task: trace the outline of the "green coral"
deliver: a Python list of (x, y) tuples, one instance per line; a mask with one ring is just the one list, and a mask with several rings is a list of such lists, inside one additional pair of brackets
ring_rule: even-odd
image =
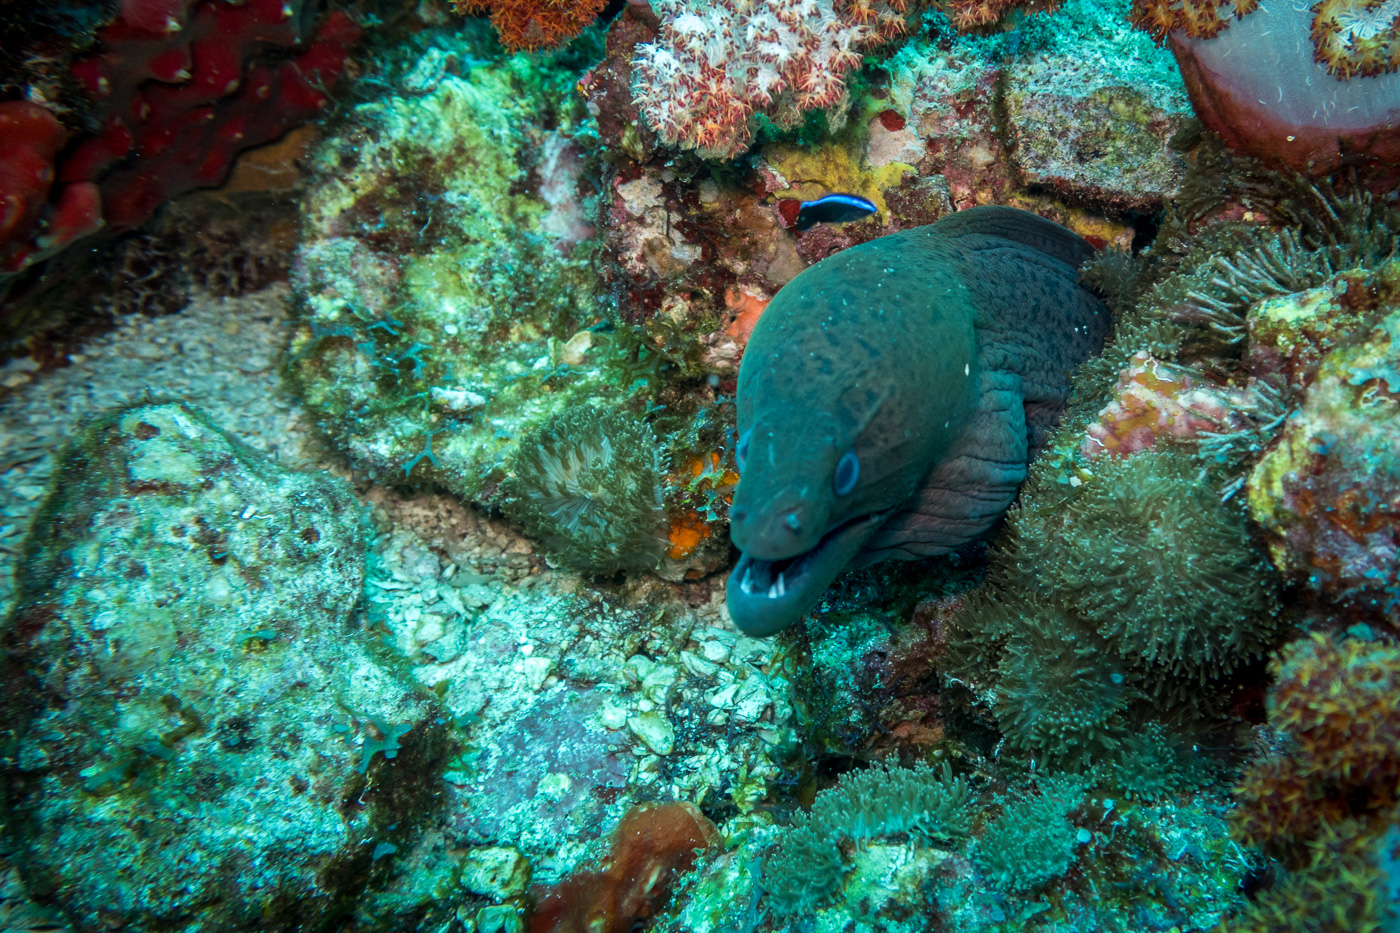
[(1136, 663), (1203, 680), (1262, 654), (1276, 629), (1277, 584), (1264, 552), (1252, 541), (1244, 512), (1220, 499), (1190, 455), (1174, 451), (1145, 451), (1126, 458), (1102, 458), (1093, 465), (1094, 475), (1071, 496), (1052, 509), (1031, 502), (1013, 514), (1021, 570), (1074, 616), (1093, 626), (1117, 654)]
[(1077, 843), (1075, 828), (1068, 819), (1068, 814), (1079, 806), (1083, 798), (1083, 788), (1076, 781), (1062, 779), (1046, 782), (1038, 796), (1030, 797), (1008, 804), (1001, 814), (989, 821), (974, 851), (973, 860), (989, 881), (998, 888), (1017, 893), (1031, 890), (1063, 874), (1075, 860)]
[[(1278, 580), (1239, 506), (1221, 499), (1201, 464), (1179, 449), (1150, 449), (1122, 459), (1105, 457), (1086, 465), (1054, 450), (1038, 463), (993, 555), (991, 578), (952, 622), (945, 673), (971, 702), (988, 703), (1005, 740), (1002, 756), (1019, 766), (1068, 772), (1146, 799), (1199, 781), (1201, 771), (1182, 761), (1175, 730), (1195, 728), (1220, 715), (1230, 694), (1226, 676), (1258, 658), (1274, 644), (1281, 626)], [(1164, 770), (1155, 780), (1142, 778), (1154, 766)], [(1058, 483), (1068, 462), (1073, 483)]]
[(581, 405), (556, 413), (522, 437), (509, 458), (501, 491), (507, 497), (505, 511), (543, 544), (556, 560), (584, 574), (607, 575), (622, 571), (654, 570), (664, 556), (666, 519), (663, 503), (665, 459), (650, 426), (635, 416), (621, 411)]
[(776, 911), (789, 915), (815, 910), (838, 890), (849, 867), (840, 847), (843, 840), (862, 843), (884, 836), (906, 833), (926, 841), (953, 842), (962, 840), (971, 829), (970, 790), (965, 780), (953, 777), (946, 763), (940, 774), (925, 765), (908, 768), (883, 766), (844, 775), (836, 786), (819, 793), (809, 812), (800, 813), (780, 841), (780, 851), (768, 860), (766, 884)]
[(1119, 714), (1133, 697), (1123, 663), (1117, 659), (1106, 641), (1043, 599), (1004, 608), (1005, 613), (1015, 615), (1018, 623), (1008, 639), (999, 661), (996, 693), (998, 721), (1013, 749), (1043, 755), (1058, 764), (1081, 764), (1117, 745), (1123, 736)]

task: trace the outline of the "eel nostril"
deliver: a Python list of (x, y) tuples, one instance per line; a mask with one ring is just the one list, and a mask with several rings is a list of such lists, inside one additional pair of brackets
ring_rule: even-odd
[(795, 512), (787, 515), (784, 520), (785, 524), (790, 531), (797, 532), (801, 530), (801, 521)]
[(731, 520), (735, 522), (744, 522), (747, 518), (747, 510), (741, 507), (731, 510)]

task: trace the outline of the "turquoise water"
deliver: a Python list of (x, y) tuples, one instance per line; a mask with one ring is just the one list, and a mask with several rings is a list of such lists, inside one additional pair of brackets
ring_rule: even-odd
[[(1217, 4), (959, 2), (919, 9), (892, 0), (550, 4), (290, 4), (132, 0), (0, 11), (0, 347), (0, 638), (4, 641), (0, 930), (437, 931), (444, 933), (1395, 930), (1400, 770), (1400, 270), (1395, 10), (1268, 3), (1239, 19)], [(1304, 64), (1335, 84), (1356, 129), (1298, 112)], [(1155, 41), (1154, 16), (1227, 17), (1220, 38)], [(1279, 101), (1242, 97), (1228, 66), (1245, 40), (1254, 76), (1276, 69)], [(835, 192), (876, 207), (796, 229), (802, 204)], [(1247, 37), (1330, 22), (1321, 52)]]

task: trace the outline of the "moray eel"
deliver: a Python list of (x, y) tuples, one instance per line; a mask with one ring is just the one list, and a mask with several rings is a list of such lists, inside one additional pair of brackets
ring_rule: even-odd
[(731, 507), (731, 540), (742, 553), (727, 582), (727, 608), (739, 628), (753, 636), (771, 635), (797, 622), (842, 570), (883, 560), (944, 554), (990, 532), (1007, 510), (1066, 402), (1072, 368), (1103, 347), (1112, 318), (1100, 300), (1077, 283), (1077, 268), (1094, 250), (1075, 233), (1033, 214), (1005, 207), (978, 207), (847, 249), (804, 270), (779, 292), (756, 324), (741, 363), (737, 391), (739, 480)]

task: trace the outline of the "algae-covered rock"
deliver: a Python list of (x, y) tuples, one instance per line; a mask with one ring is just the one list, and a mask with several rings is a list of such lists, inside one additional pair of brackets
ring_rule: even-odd
[(13, 730), (2, 788), (31, 893), (59, 904), (78, 930), (317, 930), (332, 924), (362, 894), (389, 880), (395, 861), (383, 856), (415, 840), (445, 748), (442, 720), (352, 619), (364, 578), (363, 511), (343, 482), (329, 476), (285, 470), (219, 429), (197, 410), (174, 403), (137, 406), (103, 415), (88, 425), (62, 460), (25, 546), (17, 607), (5, 626), (4, 713)]
[(1114, 211), (1151, 209), (1176, 192), (1187, 168), (1183, 155), (1170, 148), (1167, 141), (1190, 119), (1190, 108), (1177, 70), (1165, 50), (1155, 47), (1148, 37), (1130, 29), (1125, 0), (1070, 0), (1056, 16), (1024, 23), (1028, 48), (1007, 70), (1005, 98), (1006, 141), (1023, 185), (1047, 187), (1064, 197)]
[(1252, 516), (1266, 531), (1271, 558), (1280, 570), (1343, 603), (1394, 621), (1400, 620), (1400, 422), (1400, 313), (1391, 313), (1360, 342), (1343, 346), (1324, 355), (1298, 409), (1290, 416), (1279, 439), (1255, 467), (1249, 479), (1248, 494)]
[[(384, 481), (430, 482), (468, 500), (500, 477), (499, 462), (525, 427), (584, 399), (614, 394), (601, 366), (609, 348), (605, 337), (589, 343), (569, 339), (602, 320), (598, 281), (582, 243), (592, 231), (586, 212), (596, 185), (578, 143), (570, 93), (578, 75), (551, 57), (515, 57), (499, 63), (477, 62), (465, 77), (439, 72), (422, 75), (358, 107), (312, 157), (303, 233), (292, 280), (305, 314), (293, 337), (289, 366), (299, 392), (333, 440), (367, 476)], [(470, 50), (451, 48), (452, 56), (468, 56)]]

